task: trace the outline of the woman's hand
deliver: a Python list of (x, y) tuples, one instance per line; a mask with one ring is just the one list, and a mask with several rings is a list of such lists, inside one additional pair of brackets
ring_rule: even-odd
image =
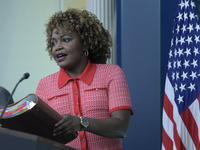
[(70, 115), (64, 114), (62, 119), (57, 123), (55, 125), (55, 129), (53, 131), (53, 135), (56, 136), (63, 136), (67, 135), (72, 134), (80, 130), (80, 119), (79, 117)]
[[(89, 122), (89, 125), (87, 129), (84, 130), (90, 132), (92, 132), (91, 133), (106, 137), (115, 138), (124, 138), (126, 135), (128, 131), (131, 113), (131, 111), (129, 110), (124, 109), (120, 110), (117, 110), (111, 113), (111, 118), (107, 119), (101, 119), (87, 118)], [(67, 115), (63, 115), (63, 119), (56, 123), (54, 131), (53, 131), (55, 136), (65, 136), (73, 133), (77, 133), (81, 128), (80, 122), (80, 118), (76, 116)]]

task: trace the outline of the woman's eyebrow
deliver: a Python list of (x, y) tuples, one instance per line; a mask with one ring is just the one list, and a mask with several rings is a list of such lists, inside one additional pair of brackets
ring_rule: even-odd
[(59, 37), (70, 36), (71, 37), (73, 35), (69, 34), (63, 34)]
[[(70, 34), (63, 34), (59, 35), (62, 39), (64, 37), (67, 36), (72, 37), (72, 35)], [(51, 40), (55, 40), (56, 38), (55, 37), (51, 37), (50, 41)]]

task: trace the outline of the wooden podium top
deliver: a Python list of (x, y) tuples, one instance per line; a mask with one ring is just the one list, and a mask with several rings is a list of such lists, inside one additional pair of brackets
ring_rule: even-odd
[(35, 135), (22, 132), (21, 132), (14, 130), (4, 128), (0, 127), (0, 134), (5, 134), (4, 136), (5, 138), (5, 135), (11, 136), (9, 138), (11, 137), (23, 139), (30, 140), (30, 141), (43, 143), (47, 145), (54, 146), (52, 147), (58, 148), (62, 150), (77, 150), (75, 149), (64, 145), (64, 144), (51, 140)]

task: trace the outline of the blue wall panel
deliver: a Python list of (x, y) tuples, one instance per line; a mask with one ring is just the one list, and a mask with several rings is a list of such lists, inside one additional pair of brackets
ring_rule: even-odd
[(135, 113), (131, 120), (130, 129), (127, 137), (123, 141), (123, 146), (125, 150), (159, 150), (161, 141), (161, 114), (160, 73), (160, 0), (143, 1), (127, 0), (121, 0), (121, 66), (125, 73), (130, 91), (132, 100), (133, 109)]

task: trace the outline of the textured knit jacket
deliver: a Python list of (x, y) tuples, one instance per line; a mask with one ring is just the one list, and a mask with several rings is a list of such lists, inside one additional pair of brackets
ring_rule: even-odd
[[(36, 94), (60, 114), (68, 114), (77, 116), (80, 115), (86, 117), (100, 119), (107, 119), (111, 117), (111, 112), (121, 109), (130, 109), (133, 114), (128, 86), (123, 72), (121, 68), (117, 65), (99, 64), (94, 64), (89, 62), (87, 66), (81, 75), (75, 79), (72, 79), (61, 67), (60, 71), (50, 75), (40, 80), (37, 89)], [(106, 149), (122, 149), (122, 140), (119, 138), (110, 138), (104, 137), (87, 132), (83, 131), (79, 131), (79, 137), (72, 141), (66, 144), (67, 145), (79, 149), (87, 149), (91, 150)]]

